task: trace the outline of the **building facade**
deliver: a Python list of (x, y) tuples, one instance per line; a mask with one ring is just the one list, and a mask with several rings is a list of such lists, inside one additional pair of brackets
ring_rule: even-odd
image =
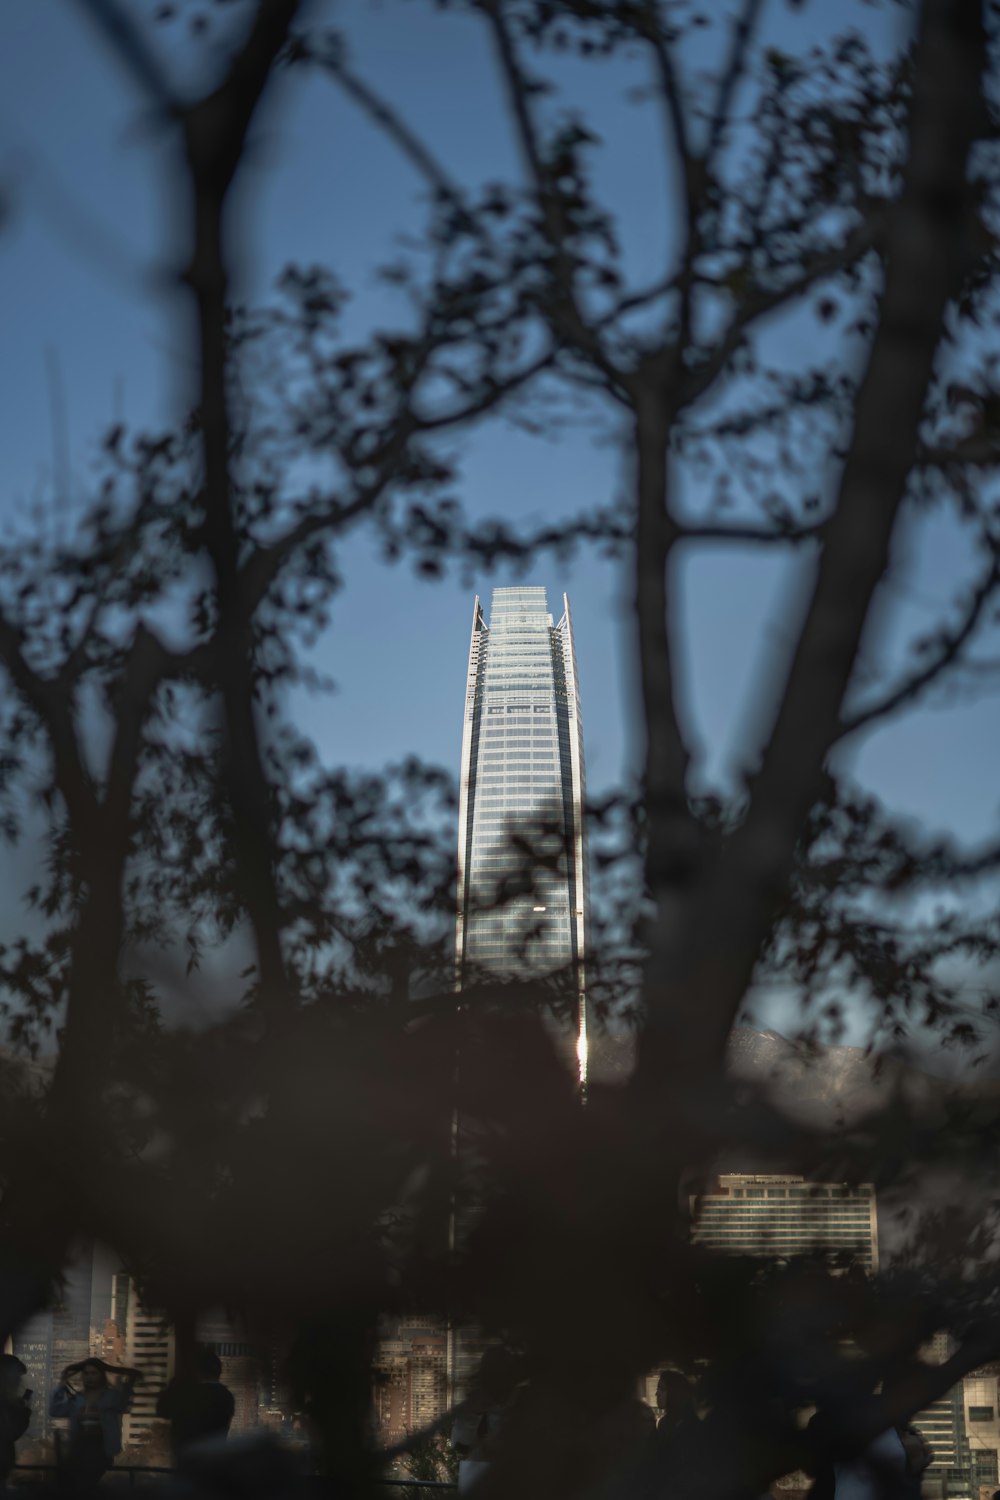
[[(479, 981), (553, 979), (553, 993), (561, 999), (556, 1042), (584, 1089), (587, 1081), (588, 1050), (585, 972), (588, 896), (583, 737), (578, 674), (569, 598), (564, 594), (561, 618), (553, 618), (544, 587), (516, 586), (493, 589), (488, 624), (478, 595), (474, 602), (462, 735), (457, 875), (456, 972), (460, 991)], [(446, 1398), (452, 1402), (467, 1393), (489, 1340), (473, 1326), (447, 1329)], [(457, 1205), (450, 1221), (453, 1243), (460, 1243), (477, 1217), (474, 1203)], [(462, 1150), (461, 1122), (456, 1122), (457, 1150)], [(434, 1382), (428, 1372), (424, 1380), (429, 1392)]]
[(27, 1436), (28, 1441), (49, 1441), (54, 1430), (48, 1407), (51, 1392), (60, 1381), (65, 1367), (86, 1358), (91, 1351), (91, 1308), (93, 1285), (93, 1254), (88, 1245), (66, 1269), (50, 1306), (27, 1321), (13, 1337), (11, 1348), (27, 1367), (25, 1385), (33, 1391), (32, 1417)]
[(694, 1240), (710, 1248), (737, 1254), (785, 1258), (820, 1250), (839, 1251), (870, 1274), (878, 1269), (878, 1244), (875, 1189), (872, 1184), (825, 1184), (806, 1182), (802, 1177), (790, 1175), (721, 1174), (716, 1187), (695, 1199)]
[[(520, 586), (494, 589), (488, 625), (477, 596), (474, 605), (464, 716), (460, 784), (456, 956), (460, 987), (475, 976), (519, 977), (566, 973), (577, 997), (570, 1041), (582, 1084), (587, 1080), (587, 1034), (584, 971), (587, 917), (587, 875), (584, 819), (585, 775), (578, 676), (569, 600), (564, 593), (561, 619), (554, 622), (543, 587)], [(529, 873), (532, 888), (508, 895), (503, 884)], [(511, 841), (520, 835), (539, 856), (533, 859)]]
[(49, 1441), (52, 1431), (52, 1420), (49, 1415), (49, 1398), (59, 1374), (53, 1370), (53, 1317), (51, 1309), (47, 1309), (28, 1320), (19, 1328), (12, 1340), (12, 1351), (26, 1366), (25, 1387), (32, 1390), (31, 1419), (25, 1441), (32, 1443)]
[[(925, 1479), (924, 1492), (944, 1500), (989, 1500), (997, 1488), (1000, 1453), (1000, 1402), (998, 1398), (998, 1377), (1000, 1366), (991, 1365), (973, 1371), (914, 1418), (914, 1422), (932, 1448), (934, 1457)], [(940, 1332), (922, 1352), (923, 1359), (933, 1363), (943, 1363), (955, 1350), (948, 1333)]]
[(996, 1491), (1000, 1475), (1000, 1365), (993, 1364), (971, 1372), (964, 1377), (962, 1391), (962, 1410), (965, 1445), (968, 1451), (969, 1491), (972, 1500), (981, 1500), (986, 1490), (990, 1496)]
[(379, 1441), (386, 1447), (400, 1443), (408, 1434), (426, 1429), (444, 1415), (449, 1405), (446, 1363), (448, 1340), (446, 1328), (432, 1318), (411, 1316), (384, 1330), (378, 1344), (374, 1372), (374, 1415)]
[(140, 1299), (135, 1282), (129, 1282), (126, 1299), (121, 1287), (118, 1294), (125, 1311), (125, 1352), (127, 1365), (140, 1371), (143, 1378), (135, 1387), (132, 1405), (123, 1422), (123, 1440), (126, 1447), (148, 1447), (165, 1448), (167, 1441), (166, 1425), (156, 1415), (157, 1398), (175, 1372), (175, 1342), (173, 1329), (163, 1311), (145, 1306)]
[[(870, 1274), (878, 1270), (878, 1243), (875, 1188), (870, 1184), (818, 1184), (797, 1176), (729, 1174), (720, 1177), (716, 1188), (694, 1200), (696, 1241), (708, 1247), (732, 1253), (781, 1259), (818, 1250), (838, 1251)], [(974, 1371), (912, 1419), (934, 1452), (922, 1486), (926, 1500), (989, 1500), (997, 1488), (1000, 1453), (1000, 1365)], [(932, 1338), (921, 1354), (928, 1362), (943, 1363), (953, 1351), (948, 1334), (942, 1332)], [(805, 1475), (787, 1476), (790, 1493), (810, 1487)]]

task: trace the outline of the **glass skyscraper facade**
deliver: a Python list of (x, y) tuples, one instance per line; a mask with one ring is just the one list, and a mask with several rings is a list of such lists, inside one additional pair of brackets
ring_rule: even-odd
[[(587, 925), (587, 876), (584, 820), (585, 778), (577, 667), (569, 602), (564, 594), (561, 618), (554, 619), (543, 587), (513, 586), (493, 590), (488, 624), (478, 596), (474, 602), (464, 717), (460, 784), (456, 953), (458, 986), (464, 989), (479, 980), (536, 980), (555, 975), (559, 1001), (558, 1044), (583, 1086), (587, 1075), (587, 1034), (584, 966)], [(449, 1405), (465, 1395), (473, 1384), (481, 1357), (491, 1342), (474, 1324), (448, 1326), (446, 1372)], [(478, 1204), (458, 1193), (452, 1212), (452, 1243), (461, 1243), (478, 1219)], [(455, 1115), (456, 1150), (473, 1152)]]
[[(575, 993), (574, 1044), (581, 1081), (586, 1080), (587, 1038), (584, 974), (587, 916), (586, 842), (584, 824), (585, 777), (578, 677), (569, 600), (564, 593), (562, 616), (555, 622), (543, 587), (514, 586), (494, 589), (487, 625), (478, 596), (474, 604), (463, 732), (459, 814), (457, 956), (460, 984), (477, 974), (511, 978), (566, 973)], [(531, 891), (505, 889), (503, 884), (530, 870)], [(511, 842), (515, 835), (529, 841), (538, 858), (529, 858)]]

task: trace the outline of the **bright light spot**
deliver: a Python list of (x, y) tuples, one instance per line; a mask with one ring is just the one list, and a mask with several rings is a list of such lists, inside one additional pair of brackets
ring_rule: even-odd
[(548, 909), (544, 906), (534, 906), (533, 909), (534, 912), (543, 912)]
[(588, 1080), (588, 1040), (585, 1003), (581, 998), (579, 1021), (578, 1037), (576, 1049), (579, 1073), (579, 1083), (585, 1093)]

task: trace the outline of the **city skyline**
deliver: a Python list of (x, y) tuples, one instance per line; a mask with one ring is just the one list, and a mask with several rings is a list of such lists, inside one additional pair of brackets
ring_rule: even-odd
[[(991, 1500), (1000, 1465), (1000, 839), (994, 744), (1000, 720), (1000, 320), (998, 62), (992, 7), (967, 4), (639, 6), (338, 7), (334, 22), (301, 0), (166, 3), (37, 0), (0, 20), (10, 79), (0, 120), (0, 236), (12, 297), (0, 578), (0, 865), (9, 894), (0, 928), (6, 1036), (40, 1071), (3, 1094), (5, 1481), (21, 1456), (65, 1491), (119, 1485), (308, 1486), (346, 1495), (402, 1478), (535, 1500), (659, 1495), (814, 1500), (829, 1490), (902, 1488), (924, 1500)], [(637, 1398), (658, 1366), (658, 1426)]]

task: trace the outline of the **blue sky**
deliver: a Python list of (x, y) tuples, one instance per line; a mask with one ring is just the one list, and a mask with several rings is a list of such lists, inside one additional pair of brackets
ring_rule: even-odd
[[(0, 182), (10, 207), (0, 237), (2, 359), (0, 527), (23, 527), (51, 483), (58, 432), (65, 432), (74, 493), (84, 495), (99, 433), (114, 418), (161, 427), (178, 414), (188, 378), (181, 306), (165, 282), (177, 241), (176, 207), (161, 185), (169, 147), (151, 129), (135, 91), (73, 4), (59, 0), (0, 7)], [(297, 697), (293, 709), (330, 761), (372, 767), (413, 752), (457, 771), (472, 595), (510, 576), (429, 584), (381, 562), (369, 539), (361, 538), (344, 553), (345, 586), (316, 657), (338, 686), (329, 697)], [(372, 267), (392, 251), (392, 236), (418, 222), (420, 186), (391, 148), (322, 79), (279, 88), (255, 141), (244, 190), (245, 295), (260, 296), (288, 260), (330, 262), (355, 291), (350, 318), (358, 327), (393, 316)], [(789, 564), (729, 550), (686, 560), (676, 581), (687, 725), (700, 750), (704, 779), (727, 776), (765, 669), (788, 645)], [(469, 18), (388, 0), (343, 6), (358, 66), (420, 125), (459, 176), (471, 180), (513, 167), (509, 138), (480, 31)], [(999, 707), (996, 695), (977, 704), (936, 704), (871, 736), (850, 756), (857, 776), (901, 812), (974, 840), (997, 830)], [(472, 513), (543, 519), (609, 503), (620, 484), (619, 455), (604, 431), (577, 430), (560, 443), (539, 442), (498, 423), (465, 444), (461, 496)], [(571, 595), (577, 632), (590, 785), (599, 792), (618, 782), (630, 759), (629, 585), (620, 564), (582, 556), (567, 570), (544, 558), (528, 580), (547, 584), (555, 610), (564, 587)], [(671, 230), (662, 190), (664, 171), (653, 124), (623, 97), (636, 78), (620, 67), (591, 92), (595, 118), (612, 143), (598, 158), (597, 179), (623, 214), (632, 271), (643, 277), (662, 265)], [(948, 523), (935, 520), (914, 539), (911, 564), (892, 589), (909, 625), (953, 589), (962, 559), (960, 538)], [(794, 323), (770, 336), (794, 351), (810, 334)], [(786, 29), (820, 24), (774, 6), (774, 24)], [(162, 31), (155, 36), (179, 68), (188, 55)], [(896, 20), (858, 7), (883, 32)], [(565, 77), (575, 87), (584, 75), (568, 67)]]

